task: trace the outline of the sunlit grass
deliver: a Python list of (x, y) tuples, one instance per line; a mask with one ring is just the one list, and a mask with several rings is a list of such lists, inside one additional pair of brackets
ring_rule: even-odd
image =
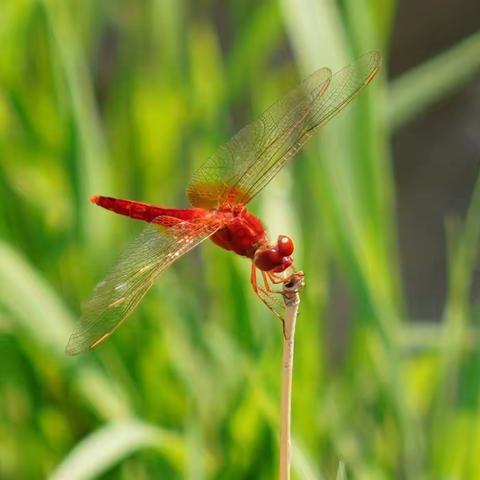
[[(39, 478), (56, 471), (59, 478), (74, 478), (74, 472), (105, 473), (106, 478), (272, 478), (276, 476), (281, 329), (248, 289), (248, 263), (206, 243), (165, 274), (131, 319), (101, 349), (78, 359), (64, 356), (63, 349), (82, 300), (117, 257), (126, 241), (139, 231), (140, 225), (94, 208), (88, 201), (89, 194), (101, 193), (178, 206), (187, 204), (184, 192), (193, 169), (230, 136), (310, 71), (325, 64), (337, 69), (369, 49), (387, 50), (395, 2), (343, 1), (340, 9), (333, 1), (289, 0), (246, 5), (238, 0), (219, 12), (211, 6), (163, 0), (139, 3), (5, 0), (0, 7), (0, 328), (0, 478)], [(462, 84), (478, 69), (478, 34), (389, 84), (384, 74), (287, 169), (252, 205), (274, 233), (294, 234), (298, 266), (306, 272), (307, 283), (298, 324), (293, 406), (294, 478), (478, 478), (480, 437), (478, 404), (480, 359), (476, 342), (478, 309), (469, 296), (477, 256), (479, 194), (475, 190), (467, 220), (449, 222), (448, 297), (443, 320), (427, 329), (405, 318), (396, 249), (395, 191), (390, 166), (389, 141), (392, 131)], [(328, 332), (337, 319), (328, 317), (332, 278), (340, 278), (348, 290), (350, 328), (344, 355), (333, 361)]]

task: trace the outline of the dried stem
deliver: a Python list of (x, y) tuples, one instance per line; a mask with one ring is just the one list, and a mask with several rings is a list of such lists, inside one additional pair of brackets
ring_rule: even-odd
[(282, 292), (286, 306), (284, 326), (282, 374), (282, 379), (280, 431), (280, 453), (279, 480), (290, 480), (291, 444), (291, 410), (292, 380), (295, 326), (300, 301), (299, 290), (304, 284), (304, 279), (303, 272), (298, 272), (291, 277), (290, 281), (285, 284)]

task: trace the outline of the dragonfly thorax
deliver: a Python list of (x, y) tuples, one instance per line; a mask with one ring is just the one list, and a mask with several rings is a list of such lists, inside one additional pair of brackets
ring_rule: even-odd
[(210, 237), (213, 242), (224, 249), (232, 251), (242, 256), (253, 258), (257, 249), (261, 246), (268, 244), (265, 229), (259, 218), (252, 214), (243, 206), (234, 205), (229, 208), (223, 207), (218, 210), (224, 218), (224, 226), (218, 230), (215, 234)]

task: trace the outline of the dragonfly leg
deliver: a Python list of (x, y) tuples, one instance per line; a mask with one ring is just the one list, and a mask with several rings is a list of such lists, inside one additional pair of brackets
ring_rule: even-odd
[(284, 320), (283, 316), (281, 312), (284, 310), (285, 306), (281, 301), (273, 297), (272, 293), (282, 293), (272, 291), (269, 283), (269, 279), (265, 272), (262, 271), (262, 275), (263, 281), (265, 286), (263, 287), (258, 284), (256, 268), (252, 261), (251, 280), (252, 288), (255, 293), (262, 302), (275, 316), (282, 324), (282, 329), (284, 337), (285, 335), (285, 327)]
[(281, 293), (283, 292), (279, 291), (272, 290), (269, 277), (265, 271), (261, 271), (263, 281), (264, 285), (264, 288), (258, 286), (258, 289), (263, 293), (268, 296), (270, 300), (280, 308), (284, 308), (284, 304), (277, 298), (274, 298), (272, 294), (283, 294)]
[(257, 276), (256, 267), (254, 263), (255, 262), (252, 262), (251, 267), (251, 272), (250, 281), (254, 292), (258, 295), (258, 289)]
[[(296, 278), (299, 274), (303, 275), (303, 272), (298, 272), (294, 270), (293, 271), (293, 272), (288, 275), (284, 277), (280, 276), (280, 275), (273, 272), (266, 272), (270, 280), (273, 284), (281, 284), (285, 285), (289, 283), (292, 279)], [(281, 293), (283, 292), (279, 292), (277, 293)]]
[(265, 288), (263, 288), (258, 284), (257, 273), (257, 269), (254, 263), (252, 262), (250, 281), (252, 286), (253, 291), (259, 296), (262, 294), (269, 295), (267, 294), (271, 293), (271, 289), (268, 283), (268, 279), (264, 276), (264, 272), (262, 270), (262, 276), (264, 283)]
[(261, 271), (263, 281), (265, 288), (266, 291), (270, 293), (273, 293), (271, 288), (270, 286), (269, 279), (267, 275), (267, 272), (263, 271)]
[(268, 277), (264, 271), (261, 271), (264, 287), (262, 287), (258, 284), (257, 273), (257, 269), (252, 262), (251, 277), (251, 281), (252, 287), (255, 293), (259, 296), (263, 294), (271, 298), (271, 300), (279, 306), (282, 306), (281, 302), (271, 297), (271, 293), (282, 293), (280, 292), (272, 291), (269, 281)]

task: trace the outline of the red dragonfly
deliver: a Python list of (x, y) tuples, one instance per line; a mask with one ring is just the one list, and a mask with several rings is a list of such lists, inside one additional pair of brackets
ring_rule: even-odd
[[(283, 304), (275, 298), (272, 286), (276, 284), (286, 284), (301, 273), (293, 270), (293, 242), (288, 236), (280, 235), (274, 243), (269, 242), (263, 223), (245, 207), (299, 150), (318, 128), (324, 125), (347, 105), (377, 74), (381, 65), (381, 55), (374, 51), (362, 56), (353, 63), (334, 74), (326, 67), (315, 72), (268, 109), (255, 121), (242, 129), (205, 162), (194, 175), (187, 192), (192, 207), (179, 209), (162, 207), (140, 202), (103, 196), (91, 196), (92, 202), (113, 212), (150, 223), (127, 249), (105, 279), (97, 284), (91, 297), (84, 303), (81, 317), (65, 349), (68, 354), (75, 355), (96, 347), (111, 335), (136, 307), (160, 274), (171, 264), (208, 237), (217, 245), (251, 260), (251, 282), (254, 292), (281, 320)], [(258, 282), (259, 275), (262, 279), (262, 285)]]

